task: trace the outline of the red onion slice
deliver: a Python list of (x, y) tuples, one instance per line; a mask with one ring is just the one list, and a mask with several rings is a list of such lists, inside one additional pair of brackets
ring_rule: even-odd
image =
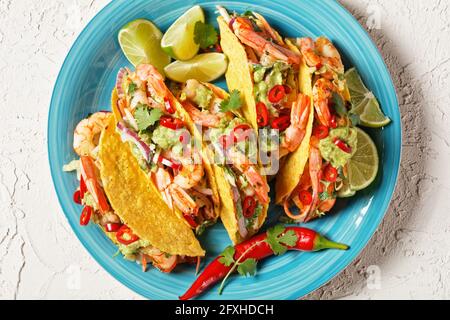
[(129, 141), (133, 142), (138, 148), (141, 152), (144, 158), (147, 162), (150, 162), (152, 155), (152, 148), (145, 143), (145, 142), (141, 140), (137, 133), (136, 133), (128, 128), (127, 128), (123, 122), (120, 122), (117, 124), (117, 128), (121, 134), (122, 140), (123, 142)]

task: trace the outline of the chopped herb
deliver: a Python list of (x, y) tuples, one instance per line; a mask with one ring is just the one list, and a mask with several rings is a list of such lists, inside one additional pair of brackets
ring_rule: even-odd
[(234, 262), (235, 264), (234, 256), (235, 252), (235, 248), (233, 246), (229, 246), (223, 251), (219, 260), (219, 262), (225, 265), (226, 266), (231, 266)]
[(286, 224), (298, 224), (299, 222), (285, 215), (281, 215), (278, 220), (280, 222)]
[(328, 192), (326, 191), (321, 193), (320, 193), (319, 197), (321, 201), (325, 201), (331, 198), (330, 197), (330, 196)]
[(137, 85), (135, 83), (131, 82), (128, 87), (128, 93), (131, 95), (133, 95), (135, 92), (137, 88)]
[(289, 230), (285, 232), (286, 228), (281, 225), (277, 225), (267, 231), (267, 235), (266, 242), (268, 243), (275, 255), (279, 255), (283, 254), (287, 251), (288, 247), (294, 246), (298, 239), (298, 237), (293, 230)]
[(255, 259), (251, 258), (249, 258), (241, 263), (237, 268), (238, 273), (243, 276), (253, 276), (256, 274), (257, 262)]
[(151, 109), (151, 110), (144, 105), (140, 104), (139, 104), (135, 112), (134, 116), (136, 120), (138, 127), (140, 131), (146, 130), (148, 127), (153, 125), (159, 120), (163, 113), (160, 109)]
[(346, 113), (348, 112), (343, 99), (339, 93), (334, 92), (332, 93), (332, 97), (334, 104), (334, 108), (338, 115), (342, 117), (348, 114)]
[(359, 115), (355, 114), (354, 115), (353, 113), (349, 115), (349, 118), (352, 124), (352, 126), (356, 127), (356, 126), (360, 125), (360, 119)]
[(235, 110), (239, 109), (242, 105), (242, 102), (239, 90), (234, 89), (230, 94), (229, 98), (226, 99), (222, 101), (220, 105), (220, 109), (222, 112), (226, 112)]
[(195, 24), (194, 35), (194, 40), (196, 44), (199, 44), (202, 49), (205, 49), (214, 45), (218, 42), (218, 34), (216, 30), (212, 25), (199, 21)]
[(252, 17), (254, 16), (252, 11), (250, 10), (245, 11), (242, 15), (244, 17)]

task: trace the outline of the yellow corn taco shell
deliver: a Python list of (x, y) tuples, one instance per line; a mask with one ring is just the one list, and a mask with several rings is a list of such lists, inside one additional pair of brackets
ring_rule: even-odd
[(311, 101), (310, 114), (305, 136), (299, 148), (294, 152), (288, 155), (283, 163), (277, 176), (276, 185), (276, 195), (275, 200), (276, 204), (282, 204), (286, 198), (290, 196), (298, 184), (304, 170), (304, 168), (308, 160), (310, 143), (314, 118), (314, 105), (312, 97), (312, 75), (309, 68), (302, 59), (300, 66), (299, 79), (299, 88), (301, 93), (309, 96)]
[[(209, 159), (208, 163), (212, 168), (215, 181), (220, 197), (220, 217), (223, 224), (228, 233), (230, 238), (235, 245), (251, 237), (255, 233), (249, 233), (246, 239), (242, 238), (238, 230), (238, 220), (236, 216), (236, 208), (233, 199), (233, 194), (232, 187), (226, 178), (224, 168), (213, 163), (214, 155), (211, 149), (207, 147), (206, 142), (203, 146), (203, 153), (206, 159)], [(201, 83), (213, 91), (219, 96), (225, 99), (230, 95), (226, 91), (221, 88), (209, 83)], [(257, 226), (258, 231), (264, 223), (267, 217), (268, 205), (264, 205), (261, 213), (258, 217)], [(185, 122), (192, 125), (192, 129), (197, 137), (197, 139), (202, 139), (201, 133), (199, 132), (198, 128), (192, 120)], [(242, 116), (239, 112), (236, 112), (237, 115)], [(189, 115), (185, 110), (185, 114), (189, 117)]]
[(137, 235), (142, 239), (149, 241), (151, 245), (163, 252), (173, 255), (185, 255), (191, 257), (205, 256), (205, 252), (201, 247), (192, 230), (184, 223), (169, 209), (160, 196), (158, 191), (144, 172), (140, 169), (139, 165), (128, 146), (122, 142), (120, 135), (115, 132), (116, 122), (112, 117), (110, 124), (101, 135), (99, 151), (100, 173), (104, 189), (114, 211), (133, 231)]
[(252, 76), (250, 71), (247, 56), (245, 49), (233, 32), (230, 29), (228, 25), (222, 17), (217, 18), (220, 30), (221, 42), (222, 51), (227, 55), (229, 62), (228, 68), (226, 74), (226, 79), (227, 85), (230, 91), (237, 89), (239, 90), (244, 98), (243, 105), (241, 109), (244, 116), (249, 122), (252, 127), (258, 132), (257, 116), (256, 111), (256, 105), (254, 97), (254, 89)]
[[(202, 156), (204, 168), (208, 184), (211, 189), (213, 194), (212, 197), (214, 207), (215, 219), (216, 221), (220, 214), (220, 201), (219, 194), (213, 170), (208, 158), (204, 153), (204, 149), (201, 149)], [(188, 130), (193, 138), (196, 139), (196, 146), (201, 146), (201, 141), (196, 133), (195, 126), (190, 117), (183, 107), (175, 97), (171, 97), (173, 98), (175, 108), (181, 120), (185, 123)], [(118, 119), (122, 119), (121, 118), (120, 112), (117, 107), (118, 96), (115, 88), (112, 92), (111, 100), (113, 113), (117, 123)], [(175, 207), (175, 214), (188, 226), (190, 225), (183, 216), (182, 212)], [(159, 194), (159, 191), (156, 192)]]

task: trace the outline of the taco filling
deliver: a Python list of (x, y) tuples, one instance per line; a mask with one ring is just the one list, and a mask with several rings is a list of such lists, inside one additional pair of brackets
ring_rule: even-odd
[[(226, 28), (233, 33), (243, 47), (248, 65), (245, 69), (227, 74), (227, 81), (232, 90), (241, 80), (233, 78), (239, 77), (241, 73), (249, 70), (251, 82), (241, 84), (247, 87), (254, 87), (251, 93), (251, 99), (247, 99), (247, 108), (254, 109), (246, 113), (246, 117), (253, 117), (249, 121), (255, 124), (253, 128), (279, 130), (279, 158), (282, 158), (298, 149), (305, 136), (310, 112), (310, 101), (308, 96), (303, 95), (298, 93), (298, 77), (299, 65), (301, 60), (299, 52), (292, 45), (289, 40), (284, 40), (268, 23), (262, 15), (252, 11), (248, 11), (241, 15), (235, 13), (231, 15), (222, 7), (218, 7), (222, 20), (218, 20), (222, 30)], [(225, 53), (231, 57), (230, 59), (236, 59), (235, 54), (231, 52), (239, 49), (228, 43), (228, 37), (224, 33), (222, 42)], [(228, 27), (224, 26), (223, 19)]]
[(117, 129), (123, 140), (129, 142), (134, 154), (140, 165), (154, 183), (169, 208), (181, 213), (184, 220), (194, 229), (199, 231), (214, 223), (217, 217), (214, 208), (215, 200), (207, 179), (201, 153), (196, 146), (181, 114), (176, 106), (177, 102), (166, 86), (162, 77), (152, 65), (138, 65), (135, 72), (123, 68), (119, 73), (116, 87), (118, 98), (116, 106), (119, 118)]
[(202, 127), (202, 137), (209, 151), (214, 157), (214, 162), (223, 170), (223, 174), (232, 192), (226, 197), (231, 197), (234, 205), (234, 212), (240, 237), (244, 239), (258, 231), (261, 225), (260, 216), (269, 200), (268, 194), (269, 188), (265, 179), (260, 173), (257, 157), (256, 136), (253, 129), (243, 117), (238, 114), (235, 107), (241, 105), (231, 106), (230, 101), (235, 98), (239, 101), (239, 92), (232, 93), (235, 97), (231, 97), (223, 90), (210, 84), (202, 83), (196, 80), (188, 80), (183, 87), (179, 98), (184, 108), (196, 124)]

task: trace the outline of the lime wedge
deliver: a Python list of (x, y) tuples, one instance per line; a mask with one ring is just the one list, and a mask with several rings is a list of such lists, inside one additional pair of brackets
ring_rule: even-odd
[(194, 32), (196, 23), (205, 21), (204, 13), (201, 7), (197, 5), (188, 10), (171, 25), (162, 38), (161, 45), (162, 49), (169, 55), (175, 59), (180, 60), (188, 60), (194, 57), (199, 52), (199, 45), (194, 42)]
[(346, 198), (353, 197), (356, 193), (350, 186), (348, 180), (345, 180), (344, 179), (342, 188), (337, 192), (337, 197), (340, 198)]
[(384, 115), (376, 98), (367, 88), (362, 81), (356, 69), (352, 68), (345, 73), (346, 82), (351, 96), (351, 100), (352, 108), (351, 113), (359, 115), (361, 121), (361, 125), (368, 127), (377, 128), (383, 127), (389, 124), (392, 121)]
[(149, 63), (155, 66), (161, 73), (164, 71), (164, 67), (170, 63), (171, 58), (162, 50), (160, 45), (162, 37), (161, 31), (150, 21), (143, 19), (139, 19), (129, 23), (122, 28), (119, 33), (118, 38), (122, 50), (129, 61), (135, 66), (144, 63)]
[(171, 79), (178, 82), (184, 82), (190, 79), (195, 79), (204, 82), (210, 82), (222, 76), (226, 71), (228, 65), (226, 55), (219, 53), (207, 53), (198, 55), (192, 59), (187, 61), (176, 61), (165, 67), (165, 74)]
[(357, 128), (357, 150), (350, 160), (348, 166), (349, 187), (354, 191), (359, 191), (368, 187), (375, 179), (377, 175), (379, 166), (379, 159), (377, 149), (370, 136), (361, 129)]

